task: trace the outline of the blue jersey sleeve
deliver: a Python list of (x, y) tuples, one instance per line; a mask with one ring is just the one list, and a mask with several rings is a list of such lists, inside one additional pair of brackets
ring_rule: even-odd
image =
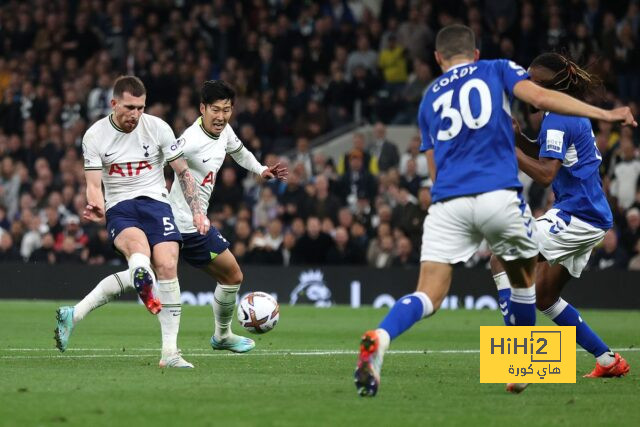
[(420, 152), (424, 152), (434, 148), (433, 141), (429, 133), (429, 131), (426, 114), (424, 101), (420, 106), (418, 114), (418, 122), (420, 130), (421, 136), (421, 141)]
[(501, 73), (504, 86), (510, 98), (514, 97), (513, 96), (513, 88), (515, 84), (530, 77), (524, 68), (512, 61), (508, 60), (497, 60)]
[(557, 159), (562, 161), (566, 155), (570, 138), (569, 132), (570, 128), (567, 126), (566, 119), (561, 116), (553, 114), (549, 114), (544, 119), (542, 124), (540, 133), (538, 137), (538, 143), (540, 146), (539, 157), (552, 158)]

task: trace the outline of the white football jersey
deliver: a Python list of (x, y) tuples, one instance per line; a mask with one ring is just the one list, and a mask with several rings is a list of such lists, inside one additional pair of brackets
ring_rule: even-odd
[[(183, 149), (184, 155), (198, 188), (198, 195), (203, 211), (207, 212), (211, 196), (215, 183), (217, 174), (223, 163), (227, 153), (232, 154), (242, 150), (243, 145), (229, 124), (226, 125), (218, 137), (205, 130), (200, 117), (188, 128), (184, 132), (178, 140), (180, 145)], [(176, 176), (173, 182), (169, 197), (176, 224), (181, 233), (193, 233), (198, 231), (193, 224), (193, 218), (192, 213), (184, 198), (181, 187)]]
[(163, 171), (163, 165), (182, 156), (182, 148), (169, 125), (161, 119), (147, 114), (142, 114), (136, 128), (128, 134), (119, 128), (110, 115), (94, 123), (84, 135), (82, 144), (85, 170), (102, 170), (102, 179), (105, 189), (106, 210), (124, 200), (129, 200), (141, 196), (146, 196), (162, 202), (168, 203), (166, 186)]

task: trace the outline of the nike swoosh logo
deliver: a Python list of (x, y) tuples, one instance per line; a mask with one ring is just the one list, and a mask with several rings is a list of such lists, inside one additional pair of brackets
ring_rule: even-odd
[(168, 235), (176, 233), (175, 231), (170, 231), (172, 232), (164, 232), (163, 234), (164, 236), (168, 236)]
[(212, 158), (207, 158), (209, 159), (203, 159), (202, 162), (205, 163), (211, 159)]
[(116, 153), (114, 152), (112, 153), (106, 154), (105, 152), (105, 157), (108, 157)]

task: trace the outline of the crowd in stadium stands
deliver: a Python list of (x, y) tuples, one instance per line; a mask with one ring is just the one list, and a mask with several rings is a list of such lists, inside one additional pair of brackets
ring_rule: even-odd
[[(385, 124), (414, 124), (422, 93), (439, 70), (433, 59), (434, 35), (442, 26), (461, 21), (475, 31), (483, 58), (510, 58), (526, 67), (542, 51), (561, 51), (602, 78), (603, 88), (591, 101), (603, 105), (630, 104), (637, 118), (640, 95), (640, 9), (637, 1), (573, 0), (508, 1), (494, 0), (379, 0), (359, 1), (231, 0), (197, 1), (11, 0), (0, 2), (0, 261), (101, 264), (122, 262), (112, 249), (104, 225), (85, 222), (80, 216), (86, 203), (80, 138), (91, 123), (110, 113), (111, 83), (120, 74), (135, 74), (143, 80), (148, 90), (146, 112), (164, 118), (178, 135), (198, 117), (198, 89), (205, 79), (225, 79), (238, 91), (233, 125), (241, 139), (263, 163), (284, 162), (290, 169), (289, 181), (261, 183), (229, 160), (218, 174), (209, 217), (232, 243), (232, 251), (243, 264), (357, 264), (378, 267), (418, 265), (422, 223), (430, 204), (428, 172), (417, 132), (404, 153), (387, 137)], [(592, 269), (623, 268), (640, 269), (640, 164), (638, 131), (594, 122), (596, 143), (603, 157), (601, 172), (616, 222), (590, 260)], [(342, 158), (335, 162), (309, 150), (313, 139), (357, 119), (373, 124), (371, 134), (355, 133)], [(553, 193), (523, 177), (527, 197), (537, 216), (551, 205)], [(528, 136), (536, 136), (541, 116), (516, 107), (515, 114)], [(489, 253), (480, 250), (467, 266), (485, 266)]]

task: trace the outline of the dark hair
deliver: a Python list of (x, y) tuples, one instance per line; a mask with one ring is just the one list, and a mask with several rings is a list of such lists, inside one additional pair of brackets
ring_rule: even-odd
[(135, 97), (139, 97), (146, 94), (146, 89), (142, 81), (138, 77), (134, 76), (121, 76), (116, 79), (114, 84), (113, 93), (113, 98), (121, 98), (126, 91)]
[(443, 28), (437, 33), (436, 40), (436, 51), (440, 53), (445, 59), (448, 59), (458, 55), (473, 56), (476, 48), (475, 36), (471, 28), (460, 24), (453, 24)]
[(233, 106), (235, 99), (235, 91), (229, 84), (222, 80), (208, 80), (210, 81), (205, 81), (201, 89), (200, 96), (200, 102), (206, 105), (214, 104), (216, 101), (229, 99)]
[(541, 86), (551, 89), (566, 93), (576, 98), (583, 99), (588, 95), (601, 86), (601, 80), (596, 76), (590, 74), (568, 58), (558, 53), (543, 53), (535, 58), (530, 65), (530, 68), (539, 67), (545, 68), (556, 74), (551, 79), (545, 82), (541, 83)]

